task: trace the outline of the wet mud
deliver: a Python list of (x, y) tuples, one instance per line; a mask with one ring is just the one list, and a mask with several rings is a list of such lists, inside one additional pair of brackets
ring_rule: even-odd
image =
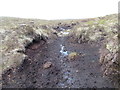
[[(66, 35), (65, 37), (64, 37), (57, 37), (50, 39), (46, 42), (42, 40), (41, 40), (30, 45), (26, 49), (26, 50), (25, 54), (29, 56), (28, 57), (26, 60), (25, 59), (22, 65), (16, 68), (11, 69), (6, 72), (2, 75), (3, 77), (3, 88), (89, 88), (87, 87), (92, 88), (114, 88), (113, 84), (112, 84), (111, 80), (106, 77), (103, 77), (100, 66), (99, 61), (100, 53), (99, 55), (99, 50), (102, 44), (93, 42), (86, 43), (82, 43), (80, 44), (71, 42)], [(77, 52), (79, 55), (73, 60), (69, 60), (68, 57), (68, 55), (72, 52)], [(48, 68), (45, 68), (43, 67), (46, 62), (51, 62), (51, 66), (48, 66)]]

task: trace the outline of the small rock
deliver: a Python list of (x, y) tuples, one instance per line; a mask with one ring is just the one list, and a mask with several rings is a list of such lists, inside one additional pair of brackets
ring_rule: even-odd
[(46, 62), (43, 66), (44, 69), (50, 68), (52, 66), (52, 62)]
[(74, 60), (78, 55), (78, 53), (76, 52), (71, 52), (68, 56), (69, 61), (70, 60)]

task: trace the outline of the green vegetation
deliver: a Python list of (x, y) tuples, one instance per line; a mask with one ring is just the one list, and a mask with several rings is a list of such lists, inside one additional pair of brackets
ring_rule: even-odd
[(88, 41), (96, 41), (101, 39), (105, 39), (115, 36), (113, 35), (117, 35), (117, 30), (118, 32), (117, 26), (118, 24), (117, 15), (111, 15), (109, 16), (105, 16), (104, 18), (100, 17), (102, 18), (94, 18), (90, 20), (87, 21), (89, 22), (85, 22), (81, 23), (81, 25), (76, 27), (71, 33), (71, 35), (75, 35), (75, 36), (78, 41), (79, 43), (80, 41), (78, 40), (84, 41), (82, 42), (90, 40)]

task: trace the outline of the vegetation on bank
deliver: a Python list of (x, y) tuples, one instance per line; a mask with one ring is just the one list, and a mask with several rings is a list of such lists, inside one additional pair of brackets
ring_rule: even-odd
[[(44, 28), (37, 27), (39, 26), (25, 21), (26, 23), (21, 24), (22, 20), (21, 21), (19, 25), (15, 24), (14, 19), (13, 21), (11, 20), (9, 21), (8, 19), (8, 22), (6, 21), (4, 23), (1, 21), (5, 20), (3, 19), (1, 20), (0, 21), (3, 23), (0, 23), (1, 24), (2, 24), (0, 28), (0, 33), (1, 41), (0, 48), (1, 52), (0, 55), (1, 53), (0, 68), (0, 72), (4, 71), (12, 67), (15, 67), (21, 64), (23, 60), (27, 57), (24, 53), (25, 52), (25, 48), (28, 44), (32, 43), (33, 40), (38, 39), (44, 38), (49, 36), (52, 31), (43, 29)], [(6, 17), (5, 19), (6, 20)]]
[(84, 22), (81, 22), (80, 25), (75, 28), (74, 29), (71, 33), (71, 35), (74, 35), (74, 38), (79, 42), (77, 43), (81, 43), (87, 41), (96, 41), (106, 39), (112, 37), (116, 35), (118, 35), (118, 19), (116, 14), (114, 15), (113, 15), (102, 17), (94, 18), (90, 20), (89, 19)]
[(94, 18), (94, 19), (89, 21), (89, 20), (81, 24), (82, 25), (77, 27), (71, 32), (71, 36), (75, 35), (74, 37), (74, 41), (79, 42), (77, 43), (82, 43), (91, 41), (100, 42), (98, 41), (103, 41), (103, 45), (100, 50), (100, 61), (99, 59), (102, 69), (104, 77), (105, 76), (110, 76), (108, 77), (112, 78), (113, 82), (116, 81), (118, 85), (119, 88), (120, 86), (120, 66), (119, 51), (120, 47), (119, 40), (120, 40), (119, 35), (119, 30), (118, 32), (119, 26), (118, 19), (118, 15), (109, 15), (104, 17)]

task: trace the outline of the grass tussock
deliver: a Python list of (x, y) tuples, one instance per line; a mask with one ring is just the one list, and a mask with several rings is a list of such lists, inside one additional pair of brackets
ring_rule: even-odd
[(111, 16), (100, 17), (102, 18), (98, 17), (100, 18), (96, 18), (89, 20), (89, 19), (85, 21), (87, 22), (81, 22), (81, 25), (80, 25), (75, 28), (74, 29), (71, 33), (71, 35), (74, 35), (75, 41), (76, 39), (78, 43), (81, 43), (87, 41), (97, 41), (112, 37), (115, 35), (117, 35), (118, 31), (118, 22), (117, 15), (109, 15)]

